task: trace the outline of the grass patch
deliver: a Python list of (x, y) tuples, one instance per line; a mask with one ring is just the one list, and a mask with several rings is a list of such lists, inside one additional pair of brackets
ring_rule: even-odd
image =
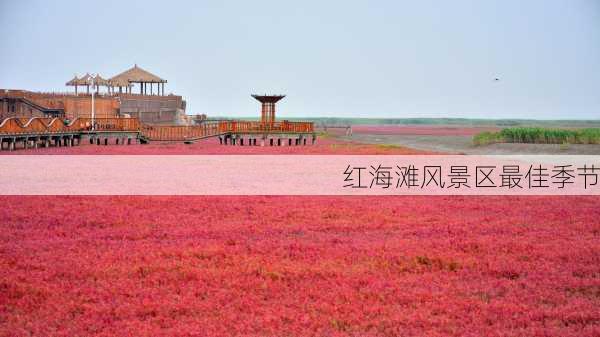
[(474, 146), (485, 145), (495, 143), (524, 143), (547, 144), (562, 144), (562, 146), (568, 146), (568, 144), (600, 144), (600, 128), (570, 129), (538, 128), (540, 127), (517, 127), (513, 128), (506, 128), (498, 132), (483, 132), (476, 135), (473, 139)]
[(474, 145), (478, 146), (491, 144), (495, 143), (502, 142), (502, 139), (499, 132), (481, 132), (473, 137), (473, 141)]
[(397, 149), (402, 148), (402, 146), (391, 144), (377, 144), (376, 147), (382, 149)]

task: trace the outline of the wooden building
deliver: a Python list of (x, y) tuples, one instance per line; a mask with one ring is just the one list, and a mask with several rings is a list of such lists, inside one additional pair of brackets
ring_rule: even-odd
[[(151, 124), (165, 124), (184, 125), (193, 123), (186, 115), (186, 103), (181, 96), (171, 94), (165, 95), (165, 85), (167, 81), (135, 65), (133, 67), (113, 77), (106, 79), (99, 75), (92, 76), (88, 73), (81, 77), (75, 76), (65, 84), (75, 89), (73, 93), (43, 93), (20, 90), (1, 90), (0, 95), (0, 119), (10, 117), (60, 117), (72, 120), (78, 117), (91, 117), (92, 92), (95, 97), (95, 115), (99, 118), (109, 118), (121, 116), (137, 117), (142, 123)], [(80, 92), (79, 87), (84, 87), (86, 91)], [(101, 88), (105, 88), (101, 94)]]
[[(0, 89), (0, 119), (11, 117), (21, 117), (25, 118), (38, 117), (59, 117), (72, 120), (78, 117), (91, 117), (91, 95), (74, 95), (66, 93), (42, 93), (19, 90), (4, 90)], [(97, 95), (95, 98), (95, 115), (99, 118), (111, 118), (119, 116), (119, 102), (116, 97), (105, 95)]]

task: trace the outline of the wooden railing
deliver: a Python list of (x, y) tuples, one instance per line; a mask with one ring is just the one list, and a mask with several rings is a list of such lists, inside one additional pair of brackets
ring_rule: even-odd
[(314, 131), (314, 124), (311, 122), (295, 122), (285, 121), (269, 123), (265, 123), (256, 121), (220, 121), (220, 131), (223, 133), (229, 132), (238, 133), (245, 133), (243, 132), (254, 133), (309, 133)]
[(158, 126), (144, 125), (141, 129), (142, 134), (147, 140), (166, 141), (181, 141), (197, 139), (215, 136), (221, 133), (218, 122), (207, 122), (200, 125), (188, 126)]
[[(57, 118), (39, 118), (39, 117), (28, 119), (18, 118), (8, 118), (0, 122), (0, 135), (42, 134), (61, 133), (74, 133), (88, 131), (92, 131), (92, 118), (78, 118), (68, 123), (61, 119)], [(95, 122), (94, 131), (121, 131), (138, 132), (140, 128), (140, 124), (138, 118), (95, 118)]]
[(285, 121), (269, 123), (264, 123), (256, 121), (206, 121), (198, 125), (190, 126), (154, 126), (141, 124), (137, 118), (96, 118), (93, 130), (92, 129), (92, 118), (78, 118), (68, 123), (58, 118), (42, 118), (38, 117), (29, 119), (13, 117), (0, 121), (0, 136), (12, 135), (66, 133), (89, 132), (93, 131), (100, 132), (116, 131), (131, 132), (140, 132), (142, 136), (148, 140), (163, 141), (181, 141), (205, 138), (227, 133), (310, 133), (314, 131), (314, 126), (312, 122), (293, 122)]

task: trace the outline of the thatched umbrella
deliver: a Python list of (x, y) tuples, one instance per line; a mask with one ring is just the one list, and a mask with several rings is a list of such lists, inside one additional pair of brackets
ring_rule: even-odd
[(79, 79), (79, 85), (84, 86), (86, 86), (86, 91), (88, 95), (89, 93), (89, 88), (92, 77), (89, 73), (85, 73), (87, 74), (85, 75)]
[(110, 85), (110, 81), (106, 79), (104, 79), (101, 75), (97, 74), (94, 78), (94, 84), (96, 87), (96, 92), (97, 90), (98, 92), (99, 86), (104, 86), (108, 89), (106, 90), (109, 91)]
[(67, 82), (66, 81), (66, 86), (74, 86), (75, 88), (75, 94), (77, 95), (78, 90), (78, 86), (80, 85), (79, 79), (77, 75), (74, 75), (74, 78)]

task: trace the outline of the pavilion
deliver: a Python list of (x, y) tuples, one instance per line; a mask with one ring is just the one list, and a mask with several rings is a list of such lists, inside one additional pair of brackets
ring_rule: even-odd
[(86, 91), (89, 95), (89, 89), (91, 76), (89, 73), (85, 73), (87, 74), (85, 75), (80, 78), (76, 75), (75, 74), (74, 78), (67, 82), (66, 85), (75, 87), (75, 94), (77, 95), (78, 91), (78, 87), (81, 86), (86, 87)]
[(99, 92), (99, 86), (105, 86), (110, 93), (111, 87), (111, 83), (109, 80), (105, 79), (100, 75), (93, 76), (88, 73), (80, 78), (75, 74), (74, 78), (67, 82), (66, 85), (75, 87), (75, 94), (78, 95), (78, 86), (82, 86), (86, 87), (86, 93), (89, 94), (89, 88), (92, 84), (92, 80), (95, 87), (94, 89)]
[(261, 109), (261, 117), (260, 121), (263, 126), (272, 126), (275, 122), (276, 117), (275, 116), (276, 109), (275, 106), (277, 102), (285, 97), (285, 95), (268, 95), (251, 95), (262, 104)]
[[(153, 87), (155, 83), (157, 88), (156, 94), (159, 95), (164, 96), (164, 85), (167, 81), (139, 67), (136, 65), (128, 70), (109, 79), (109, 81), (113, 88), (119, 87), (119, 92), (122, 93), (122, 87), (125, 87), (127, 93), (131, 93), (133, 83), (138, 83), (140, 86), (140, 95), (154, 95)], [(148, 91), (148, 84), (150, 85)]]

